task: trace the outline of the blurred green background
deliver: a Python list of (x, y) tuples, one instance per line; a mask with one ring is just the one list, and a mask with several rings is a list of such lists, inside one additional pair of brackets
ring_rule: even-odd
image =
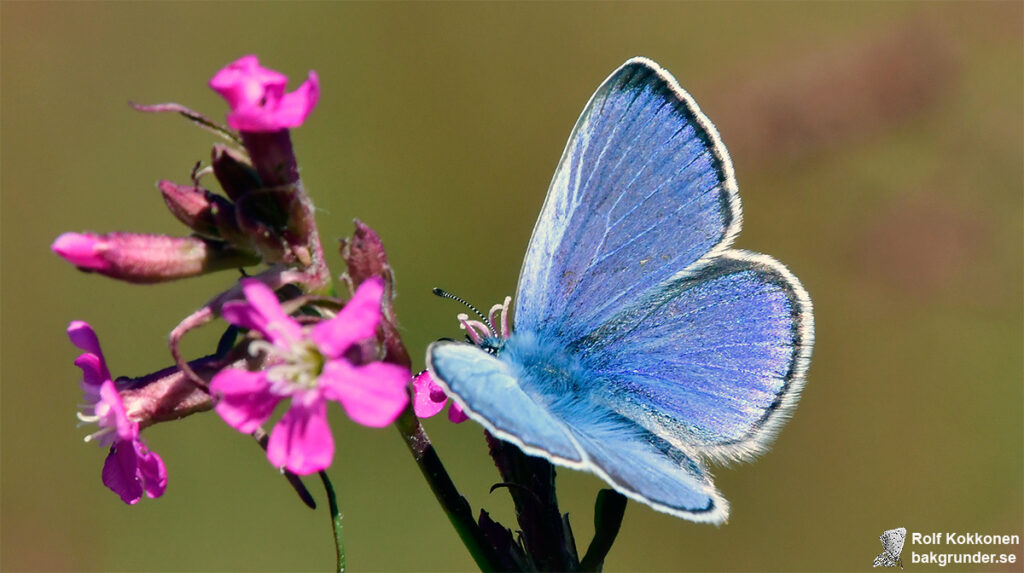
[[(323, 80), (320, 105), (294, 138), (305, 182), (313, 195), (335, 275), (343, 271), (332, 239), (350, 234), (354, 216), (372, 225), (385, 240), (398, 278), (398, 313), (418, 368), (430, 340), (457, 335), (455, 305), (431, 296), (430, 287), (442, 285), (484, 308), (513, 292), (527, 240), (567, 135), (594, 88), (628, 56), (650, 56), (673, 73), (719, 127), (736, 165), (746, 223), (736, 246), (774, 254), (802, 279), (816, 304), (817, 343), (802, 403), (771, 451), (754, 463), (715, 468), (716, 482), (733, 507), (728, 525), (694, 525), (631, 502), (608, 570), (864, 570), (870, 568), (883, 529), (1024, 534), (1022, 183), (1024, 148), (1024, 6), (1020, 3), (642, 3), (616, 4), (2, 3), (2, 537), (0, 568), (5, 570), (226, 571), (325, 570), (333, 566), (328, 516), (304, 508), (250, 440), (208, 413), (146, 430), (147, 441), (167, 463), (170, 481), (165, 497), (127, 507), (99, 482), (104, 451), (81, 441), (88, 430), (76, 427), (79, 373), (63, 330), (72, 318), (94, 324), (115, 374), (139, 375), (170, 364), (165, 336), (178, 321), (235, 280), (232, 273), (143, 288), (77, 272), (48, 251), (63, 230), (185, 233), (165, 210), (153, 183), (163, 177), (185, 183), (194, 162), (208, 159), (212, 137), (174, 116), (138, 114), (125, 103), (176, 101), (220, 119), (227, 108), (205, 83), (221, 66), (248, 52), (297, 81), (314, 68)], [(473, 566), (395, 431), (362, 428), (333, 411), (338, 451), (330, 472), (342, 498), (350, 570), (466, 570)], [(510, 524), (508, 493), (487, 490), (497, 480), (477, 425), (452, 426), (440, 417), (426, 424), (451, 474), (471, 503)], [(597, 478), (567, 470), (559, 472), (560, 497), (582, 546), (589, 542)], [(186, 350), (194, 356), (212, 349), (216, 328), (189, 338)]]

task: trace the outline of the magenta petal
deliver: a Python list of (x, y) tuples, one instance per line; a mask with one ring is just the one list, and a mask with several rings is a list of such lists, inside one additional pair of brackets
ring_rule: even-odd
[(221, 316), (228, 322), (234, 325), (253, 330), (262, 331), (266, 323), (266, 319), (259, 310), (253, 307), (248, 301), (235, 301), (226, 302), (221, 309)]
[[(113, 381), (108, 380), (103, 382), (99, 389), (99, 394), (102, 405), (98, 403), (96, 407), (97, 414), (101, 414), (101, 425), (116, 428), (117, 434), (120, 439), (130, 441), (137, 438), (139, 431), (138, 424), (129, 419), (122, 399)], [(105, 413), (103, 407), (105, 405)]]
[(166, 469), (162, 460), (157, 454), (151, 451), (139, 440), (135, 440), (132, 444), (135, 450), (138, 462), (138, 474), (141, 478), (146, 495), (151, 498), (157, 498), (163, 495), (167, 484), (167, 476)]
[(374, 277), (363, 282), (352, 297), (335, 317), (319, 324), (312, 329), (311, 337), (323, 354), (331, 358), (337, 358), (355, 342), (375, 337), (381, 315), (381, 302), (384, 290), (384, 283), (380, 278)]
[(433, 379), (428, 371), (424, 371), (415, 377), (413, 381), (413, 406), (416, 416), (422, 418), (432, 417), (441, 411), (448, 400), (443, 390)]
[(281, 129), (276, 123), (273, 116), (268, 113), (264, 108), (257, 106), (251, 106), (247, 107), (239, 107), (227, 116), (227, 124), (234, 129), (245, 132), (265, 133), (278, 131)]
[(376, 362), (360, 366), (354, 366), (342, 360), (328, 362), (321, 375), (320, 382), (328, 398), (340, 402), (352, 420), (363, 425), (373, 427), (383, 427), (393, 422), (408, 404), (408, 395), (407, 388), (410, 376), (409, 370), (393, 364)]
[(311, 71), (307, 80), (296, 91), (283, 95), (273, 115), (273, 123), (279, 128), (291, 128), (301, 126), (317, 104), (319, 97), (319, 78), (315, 71)]
[(270, 386), (262, 372), (250, 372), (238, 369), (226, 369), (218, 373), (211, 382), (210, 387), (211, 393), (220, 398), (214, 408), (225, 422), (240, 432), (249, 433), (254, 431), (269, 418), (281, 397), (270, 392)]
[(110, 489), (119, 495), (126, 504), (133, 505), (139, 501), (143, 493), (142, 484), (137, 472), (138, 465), (136, 453), (130, 441), (119, 440), (111, 448), (106, 458), (102, 472), (102, 482)]
[(287, 77), (280, 73), (260, 66), (256, 55), (248, 55), (242, 57), (223, 68), (214, 75), (209, 82), (209, 86), (225, 98), (232, 110), (242, 107), (258, 106), (265, 98), (268, 88), (277, 88), (282, 91), (287, 81)]
[(317, 399), (308, 404), (301, 404), (301, 397), (295, 397), (288, 411), (275, 426), (271, 434), (267, 451), (267, 457), (271, 464), (278, 468), (283, 467), (298, 475), (306, 475), (328, 468), (333, 458), (334, 444), (327, 418), (325, 400)]
[(457, 403), (453, 401), (448, 413), (448, 417), (450, 422), (455, 423), (461, 423), (466, 421), (469, 419), (461, 407)]
[(98, 338), (90, 324), (84, 321), (76, 321), (71, 322), (67, 329), (67, 333), (72, 343), (81, 350), (101, 356), (102, 353)]
[(274, 343), (286, 346), (302, 338), (302, 327), (292, 318), (285, 314), (273, 290), (257, 280), (247, 279), (242, 281), (242, 287), (248, 303), (234, 302), (225, 304), (222, 310), (222, 315), (229, 323), (257, 330)]
[(59, 236), (50, 247), (52, 251), (77, 267), (94, 270), (107, 270), (111, 264), (102, 256), (105, 246), (104, 241), (97, 235), (73, 233), (68, 232)]
[(110, 375), (103, 360), (98, 356), (92, 353), (84, 353), (77, 358), (73, 363), (83, 371), (83, 390), (91, 394), (97, 392), (100, 385), (105, 381), (110, 379)]

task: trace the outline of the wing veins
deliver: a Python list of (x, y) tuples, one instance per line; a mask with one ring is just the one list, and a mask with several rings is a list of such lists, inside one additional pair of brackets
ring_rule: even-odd
[[(635, 242), (651, 231), (659, 227), (662, 222), (654, 222), (654, 223), (634, 236), (628, 241), (606, 253), (601, 258), (592, 261), (591, 266), (599, 264), (613, 255), (622, 249)], [(671, 214), (676, 214), (688, 207), (699, 198), (695, 196), (688, 199), (685, 203), (681, 203)], [(604, 244), (604, 240), (615, 226), (606, 229), (602, 239), (602, 247)]]

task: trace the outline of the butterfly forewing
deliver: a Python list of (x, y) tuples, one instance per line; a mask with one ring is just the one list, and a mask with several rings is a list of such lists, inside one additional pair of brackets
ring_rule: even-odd
[(880, 538), (884, 549), (890, 554), (898, 558), (902, 552), (905, 541), (906, 533), (906, 528), (896, 528), (884, 532)]
[(625, 63), (598, 88), (574, 128), (553, 179), (523, 262), (517, 296), (516, 328), (569, 339), (594, 328), (618, 312), (623, 304), (681, 271), (714, 249), (725, 249), (740, 228), (740, 206), (729, 158), (713, 126), (668, 73), (649, 60), (638, 58)]

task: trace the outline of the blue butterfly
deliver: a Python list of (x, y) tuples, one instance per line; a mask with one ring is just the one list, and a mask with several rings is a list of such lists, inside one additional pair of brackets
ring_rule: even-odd
[(806, 292), (790, 270), (769, 256), (730, 248), (741, 227), (740, 202), (732, 164), (716, 129), (669, 73), (648, 59), (633, 58), (610, 75), (591, 98), (570, 135), (531, 238), (519, 279), (513, 333), (506, 339), (492, 327), (478, 345), (441, 340), (428, 347), (427, 364), (432, 376), (469, 415), (496, 436), (559, 465), (594, 472), (622, 494), (664, 512), (696, 521), (719, 523), (727, 519), (729, 505), (715, 487), (704, 462), (746, 460), (762, 452), (792, 413), (805, 380), (813, 342), (812, 305)]

